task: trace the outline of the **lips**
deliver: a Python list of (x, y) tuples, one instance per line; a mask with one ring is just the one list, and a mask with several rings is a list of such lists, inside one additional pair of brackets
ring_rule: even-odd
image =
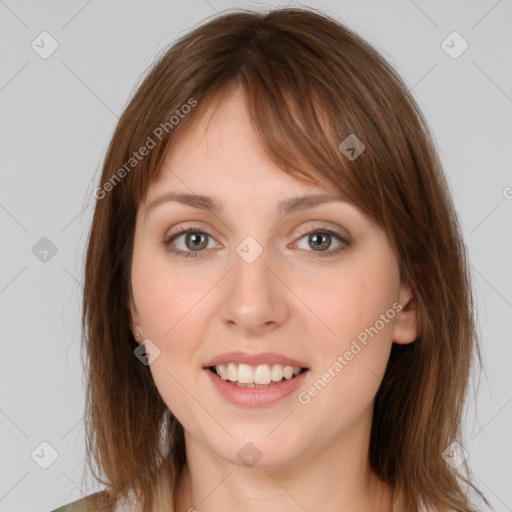
[(224, 380), (215, 373), (205, 369), (204, 374), (208, 380), (223, 399), (237, 406), (253, 408), (271, 406), (289, 398), (302, 386), (309, 375), (311, 371), (305, 371), (294, 377), (289, 379), (285, 378), (278, 382), (262, 387), (240, 387), (231, 382)]
[(222, 364), (234, 363), (237, 364), (247, 364), (252, 366), (256, 366), (266, 364), (279, 364), (286, 366), (301, 367), (299, 368), (309, 369), (305, 363), (298, 360), (275, 353), (269, 352), (256, 354), (252, 354), (241, 351), (231, 351), (215, 357), (207, 362), (203, 366), (204, 369)]

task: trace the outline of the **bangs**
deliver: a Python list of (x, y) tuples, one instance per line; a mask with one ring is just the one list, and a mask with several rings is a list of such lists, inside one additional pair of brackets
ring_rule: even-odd
[[(357, 72), (357, 61), (365, 58), (352, 49), (357, 44), (349, 38), (346, 42), (343, 55), (338, 54), (332, 47), (326, 47), (322, 56), (288, 33), (283, 33), (277, 28), (249, 28), (241, 41), (233, 40), (226, 42), (227, 49), (218, 44), (204, 61), (196, 60), (194, 65), (179, 61), (187, 56), (185, 51), (173, 57), (174, 48), (162, 58), (174, 62), (176, 69), (171, 76), (163, 76), (147, 90), (140, 92), (146, 96), (136, 100), (139, 105), (146, 105), (145, 119), (159, 117), (164, 124), (181, 105), (194, 98), (198, 105), (163, 137), (161, 142), (126, 183), (135, 205), (144, 200), (150, 183), (158, 178), (165, 167), (165, 159), (180, 133), (193, 128), (198, 114), (211, 108), (210, 122), (223, 100), (233, 88), (242, 87), (250, 118), (263, 150), (272, 162), (284, 172), (311, 182), (326, 181), (342, 192), (355, 206), (383, 227), (387, 228), (381, 178), (383, 170), (391, 174), (401, 167), (392, 163), (394, 153), (404, 156), (407, 152), (393, 147), (399, 138), (399, 125), (395, 126), (394, 138), (390, 131), (396, 123), (398, 108), (384, 121), (382, 113), (382, 103), (390, 107), (392, 96), (400, 97), (395, 83), (385, 91)], [(364, 149), (355, 159), (340, 149), (346, 140), (359, 142)], [(175, 81), (181, 65), (188, 68), (180, 76), (180, 84)], [(148, 125), (141, 134), (145, 138), (155, 128)], [(186, 44), (190, 53), (194, 53), (194, 41), (177, 44)], [(229, 58), (220, 52), (230, 52)], [(314, 39), (314, 33), (307, 36)]]
[(327, 181), (345, 194), (350, 202), (359, 206), (355, 199), (357, 195), (351, 184), (354, 167), (349, 160), (344, 157), (338, 146), (341, 142), (339, 125), (329, 116), (328, 103), (328, 95), (307, 77), (279, 76), (277, 71), (286, 76), (282, 69), (269, 69), (263, 64), (267, 72), (264, 76), (261, 68), (254, 69), (245, 81), (244, 86), (249, 114), (256, 132), (268, 157), (281, 169), (291, 175), (314, 182)]

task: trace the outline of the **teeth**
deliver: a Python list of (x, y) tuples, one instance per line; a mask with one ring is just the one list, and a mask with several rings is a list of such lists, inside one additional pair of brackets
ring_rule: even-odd
[(272, 379), (271, 378), (271, 371), (270, 366), (265, 364), (266, 365), (260, 365), (255, 368), (253, 372), (254, 377), (253, 379), (254, 383), (259, 384), (270, 384)]
[(283, 366), (279, 364), (277, 364), (272, 366), (272, 381), (278, 381), (282, 380), (283, 376)]
[(232, 363), (227, 364), (226, 374), (227, 374), (226, 378), (227, 380), (236, 381), (238, 377), (238, 369), (236, 365)]
[(254, 382), (254, 373), (252, 367), (246, 364), (240, 364), (238, 367), (238, 376), (237, 381), (240, 383), (249, 383)]
[(227, 380), (241, 384), (252, 384), (267, 385), (273, 382), (278, 382), (284, 379), (289, 379), (300, 374), (302, 369), (300, 367), (284, 366), (280, 364), (276, 364), (272, 365), (264, 364), (254, 367), (247, 364), (241, 364), (229, 363), (215, 366), (216, 372), (223, 380)]
[(285, 366), (283, 370), (283, 374), (286, 379), (290, 379), (293, 376), (294, 368), (290, 366)]

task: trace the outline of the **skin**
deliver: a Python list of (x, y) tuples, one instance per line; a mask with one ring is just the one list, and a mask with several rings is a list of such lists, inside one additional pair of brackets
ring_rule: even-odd
[[(131, 276), (134, 302), (129, 305), (136, 333), (151, 340), (161, 352), (149, 367), (162, 399), (184, 427), (187, 463), (179, 479), (176, 510), (185, 511), (193, 507), (201, 512), (227, 510), (296, 512), (301, 510), (346, 511), (391, 511), (391, 490), (369, 469), (368, 454), (373, 402), (383, 376), (393, 343), (411, 343), (417, 338), (417, 307), (411, 291), (400, 284), (398, 263), (384, 232), (355, 206), (346, 202), (330, 202), (283, 216), (276, 208), (280, 200), (311, 194), (339, 192), (320, 178), (315, 183), (287, 175), (266, 157), (251, 126), (242, 91), (236, 88), (226, 97), (208, 126), (209, 110), (199, 111), (191, 124), (176, 140), (159, 177), (149, 187), (146, 202), (138, 207)], [(306, 404), (299, 403), (296, 392), (275, 404), (257, 408), (239, 407), (221, 398), (202, 367), (212, 357), (234, 349), (254, 353), (273, 351), (305, 362), (311, 370), (299, 391), (307, 391), (351, 345), (357, 335), (375, 323), (396, 302), (404, 308), (382, 328), (324, 388)], [(197, 258), (178, 257), (161, 244), (165, 236), (192, 223), (209, 234)], [(225, 208), (218, 214), (168, 201), (148, 211), (147, 206), (157, 197), (169, 191), (213, 195)], [(343, 243), (332, 237), (319, 251), (304, 232), (318, 233), (318, 227), (334, 230), (352, 243), (339, 253), (334, 253)], [(252, 236), (264, 251), (249, 265), (235, 250), (247, 236)], [(236, 454), (249, 441), (261, 451), (261, 458), (253, 468), (244, 466)], [(173, 241), (174, 247), (194, 254), (194, 242), (182, 235)]]

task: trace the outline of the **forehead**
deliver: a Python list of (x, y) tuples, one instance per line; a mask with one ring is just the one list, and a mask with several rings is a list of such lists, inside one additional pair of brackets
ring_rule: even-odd
[(313, 189), (317, 192), (335, 193), (339, 191), (316, 170), (308, 168), (311, 178), (293, 176), (279, 168), (266, 154), (253, 127), (241, 88), (233, 88), (222, 96), (209, 101), (203, 108), (199, 105), (194, 117), (172, 142), (157, 178), (150, 185), (148, 190), (146, 204), (164, 190), (176, 190), (192, 194), (208, 193), (224, 196), (234, 195), (247, 198), (257, 195), (283, 195), (304, 194)]

